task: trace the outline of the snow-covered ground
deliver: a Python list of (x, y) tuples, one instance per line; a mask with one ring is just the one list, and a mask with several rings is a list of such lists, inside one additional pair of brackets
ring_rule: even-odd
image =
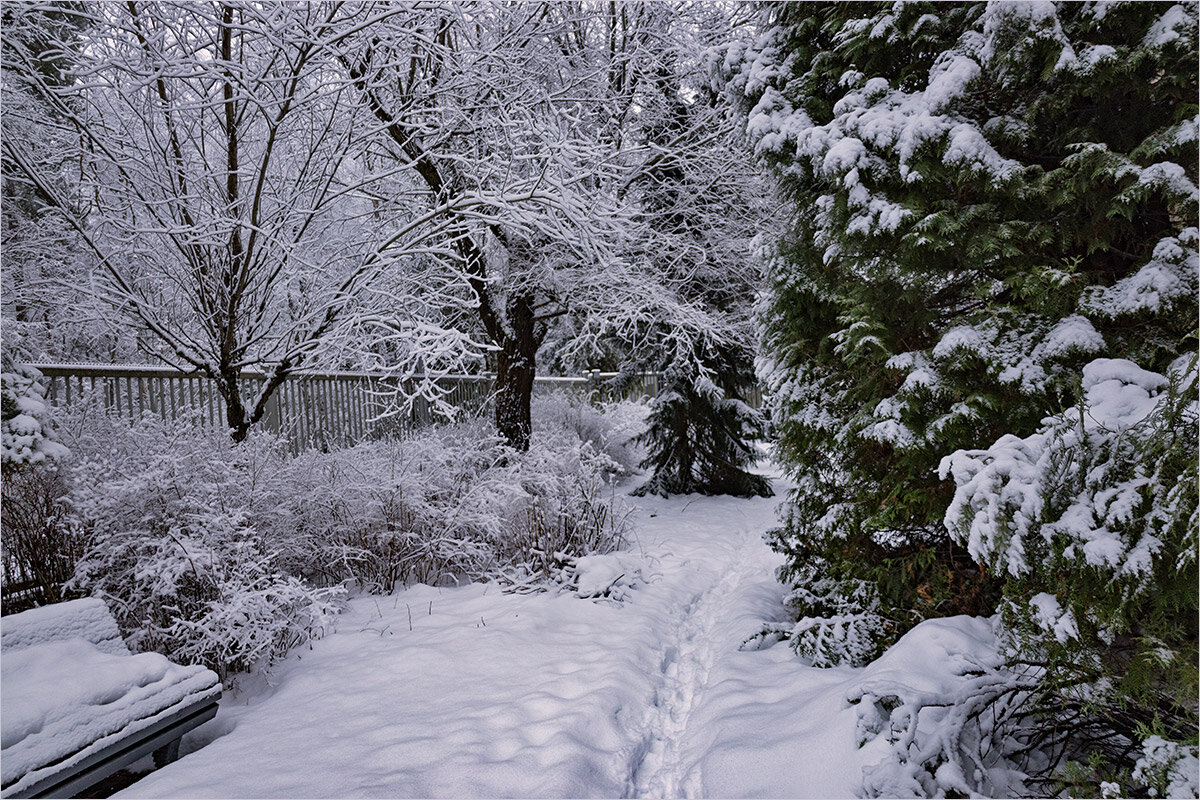
[[(861, 784), (863, 766), (884, 758), (886, 743), (878, 740), (856, 748), (856, 712), (845, 700), (861, 679), (863, 670), (804, 668), (787, 646), (744, 652), (738, 646), (766, 619), (779, 619), (781, 590), (772, 575), (779, 558), (761, 541), (762, 532), (775, 524), (775, 499), (686, 497), (636, 499), (636, 539), (616, 562), (593, 564), (592, 578), (612, 566), (633, 585), (622, 602), (585, 600), (570, 594), (506, 595), (497, 584), (447, 588), (418, 586), (389, 597), (358, 597), (333, 633), (275, 667), (267, 683), (227, 695), (217, 718), (184, 741), (185, 757), (128, 788), (121, 797), (587, 797), (591, 796), (852, 797)], [(790, 488), (774, 473), (777, 494)], [(645, 582), (629, 580), (639, 568)]]

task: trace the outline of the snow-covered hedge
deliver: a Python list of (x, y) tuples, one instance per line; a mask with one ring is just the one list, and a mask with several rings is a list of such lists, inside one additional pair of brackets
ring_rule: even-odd
[[(160, 651), (179, 661), (205, 663), (225, 677), (266, 664), (328, 628), (346, 591), (386, 592), (407, 583), (452, 583), (500, 576), (511, 586), (537, 587), (579, 556), (616, 549), (626, 531), (628, 514), (611, 483), (638, 460), (632, 444), (645, 410), (630, 403), (594, 408), (571, 398), (551, 397), (537, 401), (538, 428), (528, 453), (508, 450), (485, 422), (474, 420), (429, 429), (406, 438), (375, 441), (331, 453), (309, 451), (293, 457), (280, 439), (261, 433), (236, 446), (224, 431), (207, 429), (195, 418), (168, 422), (149, 414), (133, 423), (107, 414), (96, 403), (78, 403), (58, 415), (73, 456), (59, 462), (48, 505), (61, 509), (54, 528), (87, 552), (54, 553), (75, 565), (71, 589), (105, 597), (134, 648)], [(8, 482), (22, 496), (6, 498), (6, 508), (45, 486)]]
[[(411, 438), (371, 442), (334, 453), (311, 452), (266, 466), (261, 500), (252, 516), (260, 530), (278, 546), (291, 571), (323, 583), (347, 582), (370, 591), (390, 591), (395, 584), (456, 582), (484, 578), (502, 573), (523, 583), (550, 575), (556, 553), (579, 554), (612, 550), (623, 536), (625, 514), (610, 487), (610, 476), (620, 473), (630, 458), (610, 442), (604, 450), (581, 438), (573, 426), (539, 428), (527, 453), (509, 451), (486, 422), (473, 420), (431, 429)], [(622, 428), (619, 420), (608, 428), (593, 420), (598, 431)]]
[(994, 620), (963, 616), (921, 622), (866, 668), (847, 697), (858, 715), (856, 730), (860, 747), (884, 748), (885, 758), (863, 769), (863, 797), (1001, 797), (1029, 795), (1025, 773), (1017, 766), (1017, 755), (1028, 740), (1029, 726), (1023, 703), (1034, 681), (1026, 674), (1006, 669), (1002, 652), (994, 633)]

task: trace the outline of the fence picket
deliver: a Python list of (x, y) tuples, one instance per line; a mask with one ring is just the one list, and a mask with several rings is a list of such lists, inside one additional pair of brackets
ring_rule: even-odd
[[(293, 448), (346, 446), (389, 431), (405, 435), (432, 420), (431, 403), (418, 399), (409, 411), (382, 424), (372, 421), (382, 412), (391, 379), (379, 374), (355, 372), (296, 375), (282, 382), (264, 415), (263, 425), (289, 439)], [(149, 410), (172, 420), (191, 410), (199, 410), (199, 419), (212, 427), (224, 427), (224, 408), (213, 379), (198, 373), (184, 373), (166, 367), (121, 365), (59, 364), (30, 364), (44, 375), (48, 400), (55, 404), (73, 402), (87, 394), (98, 398), (120, 416), (135, 417)], [(590, 373), (588, 377), (539, 377), (534, 380), (539, 395), (561, 388), (570, 391), (596, 391), (603, 398), (655, 396), (661, 384), (659, 373), (642, 373), (629, 380), (622, 391), (604, 384), (616, 373)], [(449, 375), (434, 379), (445, 388), (444, 401), (469, 413), (482, 413), (492, 396), (491, 375)], [(265, 384), (266, 375), (249, 371), (243, 374), (242, 389), (250, 403)], [(747, 394), (747, 403), (756, 407), (762, 403), (761, 391), (755, 386)], [(404, 384), (410, 389), (421, 376), (414, 376)]]

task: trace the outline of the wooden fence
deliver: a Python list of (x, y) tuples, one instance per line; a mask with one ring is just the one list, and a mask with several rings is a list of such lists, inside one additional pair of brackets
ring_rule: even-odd
[[(435, 419), (428, 400), (418, 398), (402, 413), (394, 413), (398, 391), (411, 393), (415, 378), (399, 382), (379, 374), (362, 372), (303, 373), (285, 380), (270, 399), (261, 425), (272, 432), (285, 434), (297, 449), (312, 446), (329, 448), (343, 446), (386, 434), (402, 434), (430, 423)], [(171, 420), (187, 413), (197, 413), (204, 424), (223, 427), (226, 413), (214, 381), (202, 375), (155, 366), (33, 363), (28, 365), (42, 372), (47, 399), (53, 404), (63, 404), (87, 397), (122, 416), (133, 417), (149, 412)], [(557, 390), (594, 392), (603, 399), (652, 397), (658, 392), (660, 376), (655, 373), (633, 375), (595, 372), (579, 377), (536, 377), (535, 396)], [(494, 375), (444, 375), (435, 379), (446, 403), (469, 413), (482, 413), (492, 398)], [(266, 379), (263, 374), (245, 370), (240, 387), (247, 402), (253, 402)]]

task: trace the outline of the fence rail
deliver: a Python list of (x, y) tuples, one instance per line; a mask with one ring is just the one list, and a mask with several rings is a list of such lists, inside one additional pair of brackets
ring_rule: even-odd
[[(411, 395), (415, 382), (425, 379), (423, 375), (400, 380), (368, 372), (301, 373), (285, 380), (269, 400), (261, 423), (266, 430), (286, 435), (295, 447), (348, 445), (385, 434), (400, 434), (431, 423), (435, 417), (428, 400), (418, 397), (400, 414), (393, 407), (399, 392)], [(224, 425), (224, 406), (214, 380), (200, 374), (153, 366), (50, 363), (31, 363), (43, 376), (47, 399), (56, 406), (89, 396), (122, 416), (135, 417), (148, 412), (173, 420), (186, 413), (199, 413), (203, 423), (216, 427)], [(594, 391), (604, 399), (652, 397), (658, 393), (660, 377), (657, 373), (631, 374), (591, 372), (587, 376), (535, 378), (535, 396), (557, 390)], [(484, 410), (492, 398), (494, 374), (437, 376), (434, 380), (447, 404), (476, 414)], [(264, 373), (247, 370), (242, 373), (240, 388), (245, 398), (256, 398), (267, 378)]]

